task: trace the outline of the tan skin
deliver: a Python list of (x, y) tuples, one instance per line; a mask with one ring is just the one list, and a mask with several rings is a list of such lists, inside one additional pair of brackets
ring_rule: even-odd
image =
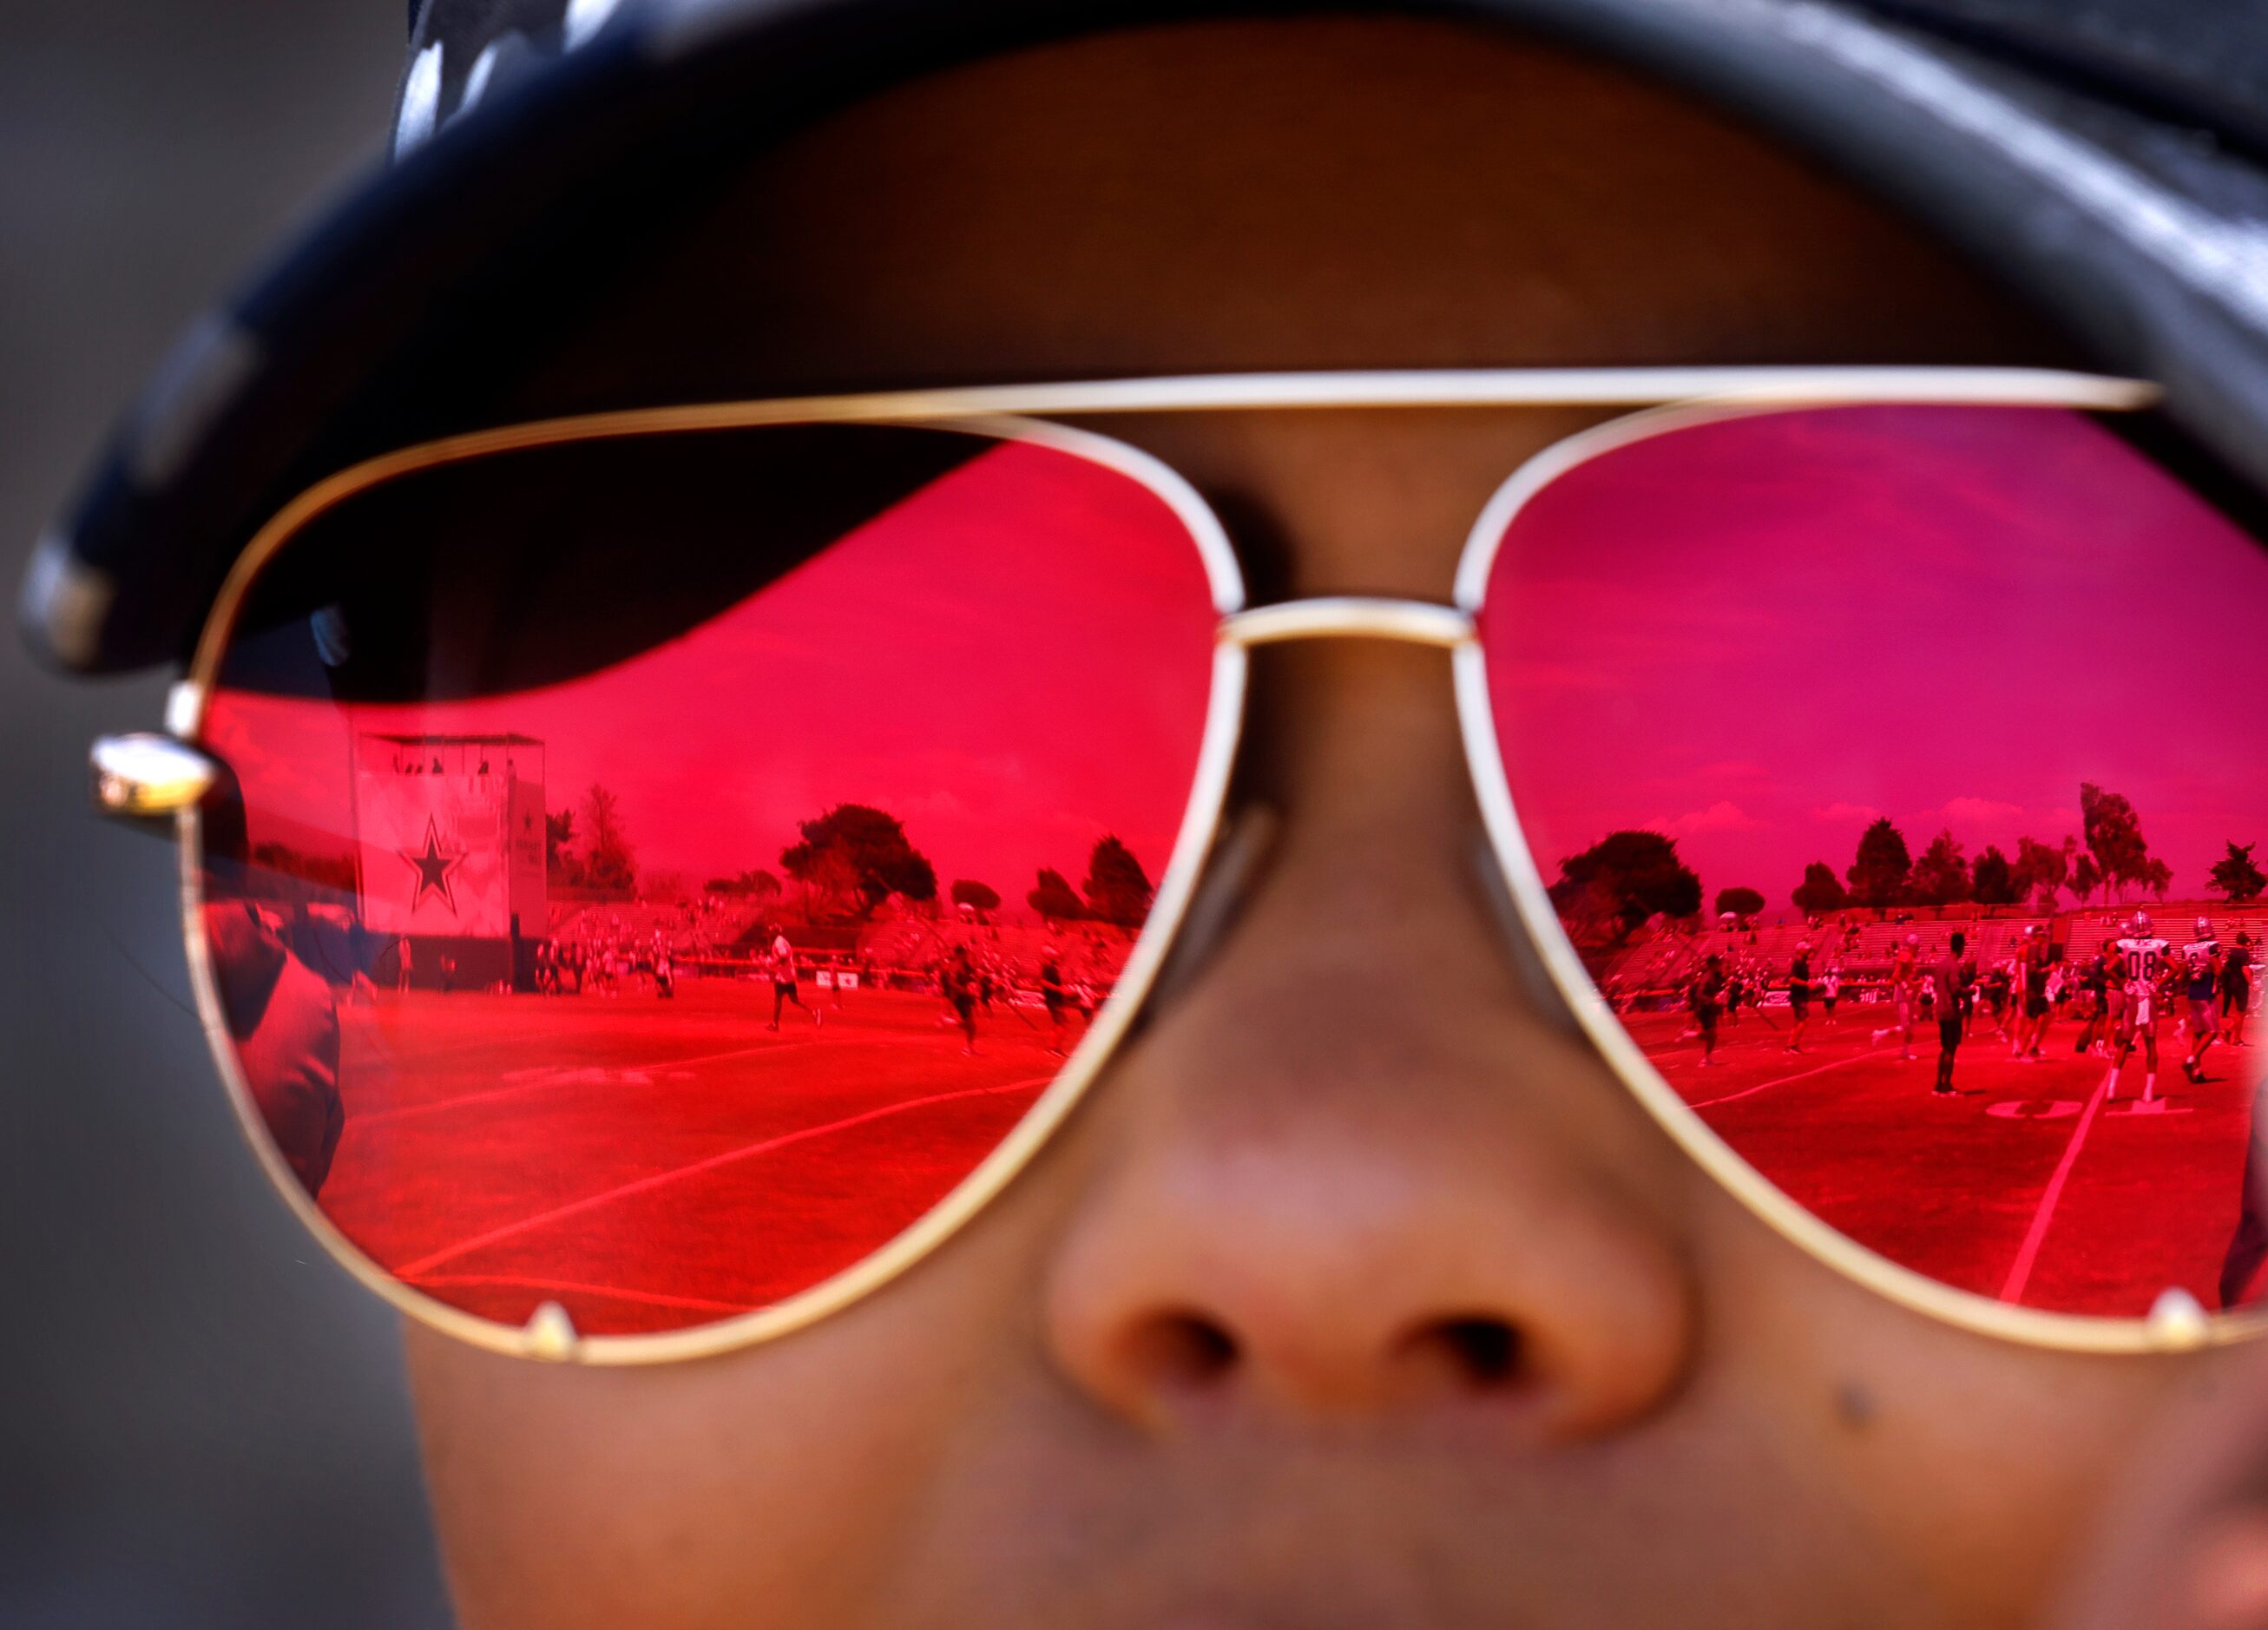
[[(886, 1290), (798, 1336), (718, 1360), (645, 1371), (534, 1367), (410, 1331), (411, 1368), (446, 1553), (468, 1630), (576, 1626), (2006, 1624), (2029, 1620), (2073, 1562), (2109, 1472), (2155, 1418), (2233, 1361), (2058, 1356), (1955, 1331), (1862, 1290), (1784, 1241), (1697, 1171), (1526, 980), (1475, 879), (1476, 815), (1440, 653), (1342, 642), (1271, 652), (1258, 665), (1245, 797), (1273, 811), (1278, 838), (1226, 932), (1033, 1168), (949, 1245)], [(1181, 26), (1049, 48), (895, 90), (831, 121), (760, 166), (713, 237), (617, 308), (606, 354), (699, 372), (725, 353), (762, 389), (1284, 366), (1667, 362), (2063, 360), (2051, 338), (1890, 217), (1751, 136), (1638, 81), (1510, 39), (1403, 21)], [(1463, 534), (1498, 480), (1581, 415), (1410, 412), (1118, 421), (1103, 428), (1161, 453), (1282, 556), (1283, 592), (1445, 598)]]

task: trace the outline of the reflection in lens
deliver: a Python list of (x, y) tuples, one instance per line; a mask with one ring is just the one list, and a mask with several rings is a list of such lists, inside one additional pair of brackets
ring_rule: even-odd
[(206, 948), (246, 1083), (284, 1161), (335, 1225), (393, 1275), (453, 1306), (515, 1324), (556, 1301), (586, 1335), (682, 1329), (771, 1305), (859, 1262), (932, 1208), (990, 1153), (1058, 1072), (1127, 961), (1188, 802), (1206, 708), (1214, 616), (1202, 560), (1171, 509), (1130, 478), (1060, 452), (967, 436), (865, 428), (603, 444), (482, 461), (375, 490), (296, 539), (261, 577), (224, 662), (202, 735), (235, 778), (206, 812)]
[(1509, 526), (1482, 617), (1495, 724), (1519, 820), (1565, 926), (1629, 1033), (1705, 1124), (1778, 1188), (1841, 1234), (1943, 1284), (2037, 1309), (2146, 1316), (2170, 1292), (2209, 1309), (2256, 1299), (2268, 1239), (2268, 1152), (2254, 1152), (2253, 967), (2268, 918), (2255, 847), (2268, 833), (2268, 768), (2250, 741), (2253, 698), (2268, 694), (2268, 648), (2232, 634), (2268, 609), (2268, 558), (2250, 538), (2097, 424), (2062, 411), (1874, 407), (1786, 412), (1685, 427), (1604, 454), (1545, 489)]

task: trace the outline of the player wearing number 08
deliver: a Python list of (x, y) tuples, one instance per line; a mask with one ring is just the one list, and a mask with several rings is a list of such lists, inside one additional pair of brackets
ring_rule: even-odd
[(2158, 1065), (2157, 1029), (2162, 999), (2159, 986), (2168, 966), (2168, 941), (2155, 935), (2147, 913), (2137, 911), (2130, 920), (2127, 935), (2114, 942), (2113, 948), (2123, 992), (2116, 1029), (2116, 1052), (2105, 1082), (2105, 1101), (2116, 1099), (2119, 1076), (2139, 1035), (2145, 1049), (2146, 1073), (2141, 1102), (2146, 1104), (2155, 1102), (2154, 1088)]

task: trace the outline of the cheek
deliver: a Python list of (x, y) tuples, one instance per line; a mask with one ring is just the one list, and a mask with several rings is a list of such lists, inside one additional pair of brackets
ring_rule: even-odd
[(578, 1630), (582, 1626), (667, 1630), (740, 1621), (754, 1604), (765, 1604), (760, 1622), (803, 1625), (864, 1623), (894, 1556), (903, 1550), (974, 1393), (1020, 1369), (1018, 1351), (1029, 1352), (1032, 1245), (1044, 1235), (1053, 1184), (1036, 1170), (939, 1253), (892, 1287), (804, 1332), (719, 1359), (644, 1369), (553, 1368), (485, 1354), (415, 1325), (406, 1334), (409, 1368), (435, 1514), (465, 1630)]
[(1719, 1373), (1757, 1392), (1749, 1414), (1781, 1439), (1782, 1459), (1809, 1470), (1819, 1494), (1964, 1618), (1988, 1622), (2029, 1621), (2036, 1615), (2110, 1486), (2110, 1474), (2209, 1356), (2107, 1357), (2050, 1353), (1954, 1330), (1902, 1308), (1849, 1281), (1777, 1236), (1729, 1197), (1712, 1192), (1700, 1202), (1695, 1239), (1707, 1263)]
[(637, 1624), (664, 1630), (711, 1623), (725, 1603), (779, 1603), (791, 1621), (842, 1621), (853, 1582), (842, 1565), (889, 1521), (887, 1504), (872, 1499), (894, 1424), (839, 1367), (814, 1374), (795, 1357), (735, 1355), (672, 1372), (550, 1370), (474, 1353), (421, 1331), (409, 1338), (411, 1371), (435, 1511), (455, 1596), (467, 1630)]

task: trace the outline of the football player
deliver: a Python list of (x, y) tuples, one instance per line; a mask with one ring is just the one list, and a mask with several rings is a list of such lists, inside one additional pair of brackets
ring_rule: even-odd
[(2156, 935), (2147, 912), (2137, 911), (2127, 925), (2127, 934), (2112, 944), (2118, 993), (2117, 1000), (2116, 1049), (2105, 1084), (2105, 1101), (2115, 1100), (2120, 1074), (2139, 1036), (2145, 1049), (2146, 1073), (2141, 1103), (2153, 1103), (2158, 1064), (2157, 1029), (2162, 999), (2160, 987), (2169, 967), (2167, 940)]
[(1900, 1036), (1902, 1060), (1911, 1061), (1915, 1056), (1912, 1051), (1914, 1019), (1918, 993), (1920, 939), (1918, 933), (1910, 933), (1894, 955), (1889, 973), (1889, 987), (1896, 1018), (1893, 1028), (1874, 1030), (1871, 1039), (1878, 1045), (1884, 1036), (1895, 1033)]
[(2195, 920), (2192, 940), (2182, 947), (2179, 954), (2188, 1001), (2187, 1029), (2192, 1045), (2183, 1062), (2184, 1076), (2193, 1083), (2202, 1083), (2204, 1054), (2219, 1035), (2218, 995), (2223, 953), (2209, 918), (2200, 916)]

